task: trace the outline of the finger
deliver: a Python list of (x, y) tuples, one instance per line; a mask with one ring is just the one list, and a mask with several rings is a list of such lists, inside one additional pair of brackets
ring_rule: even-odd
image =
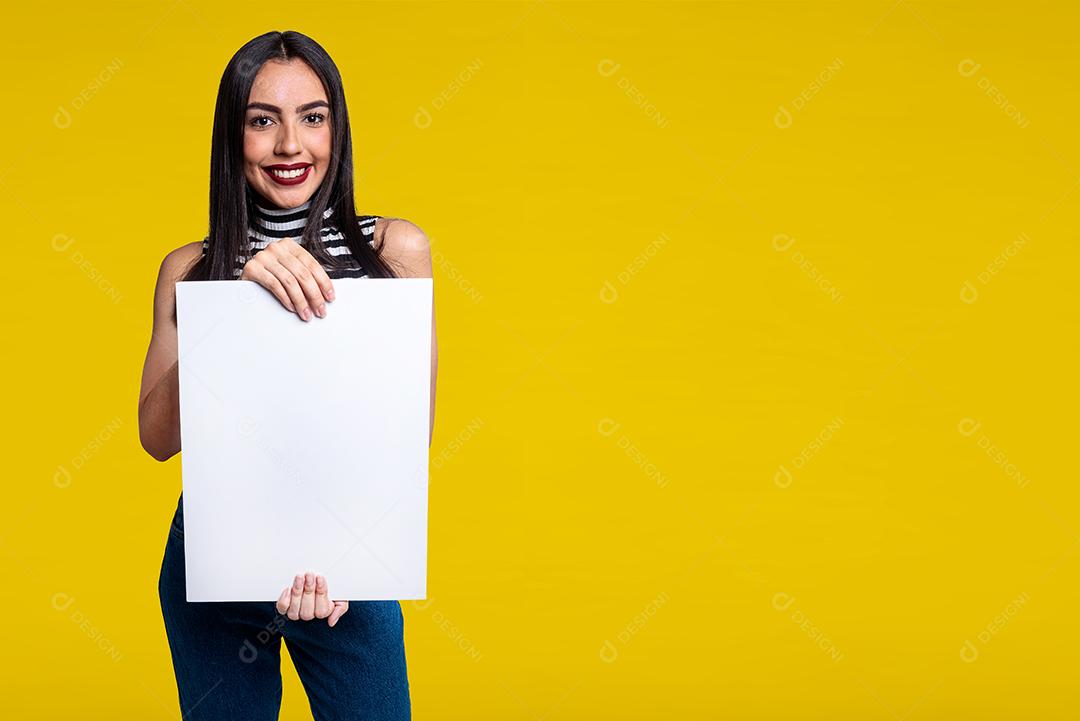
[(333, 627), (338, 621), (348, 610), (349, 601), (334, 601), (334, 608), (328, 620), (328, 626)]
[(315, 595), (315, 574), (309, 572), (305, 574), (302, 599), (301, 598), (300, 617), (303, 620), (312, 620), (314, 617)]
[(283, 590), (276, 603), (276, 609), (279, 614), (285, 614), (288, 609), (289, 604), (290, 592), (291, 586), (287, 586)]
[(304, 580), (304, 575), (296, 575), (291, 590), (289, 606), (286, 613), (291, 620), (299, 620), (300, 605), (303, 592)]
[(245, 267), (241, 279), (249, 279), (255, 281), (268, 290), (291, 312), (295, 312), (295, 308), (288, 296), (285, 289), (275, 275), (265, 268), (262, 264), (248, 263)]
[(289, 248), (290, 253), (295, 257), (306, 267), (313, 277), (319, 288), (324, 298), (328, 301), (332, 301), (335, 295), (332, 282), (326, 271), (318, 261), (302, 246), (297, 245)]
[(271, 258), (264, 263), (267, 270), (271, 272), (283, 286), (298, 314), (303, 320), (308, 321), (311, 316), (310, 308), (299, 282), (296, 277), (275, 258)]
[(325, 577), (319, 574), (316, 578), (315, 609), (314, 613), (315, 617), (321, 619), (329, 616), (333, 608), (333, 603), (329, 600), (327, 584)]
[(313, 309), (316, 316), (325, 318), (325, 301), (322, 291), (308, 267), (295, 255), (287, 254), (278, 259), (280, 263), (296, 277), (309, 305)]

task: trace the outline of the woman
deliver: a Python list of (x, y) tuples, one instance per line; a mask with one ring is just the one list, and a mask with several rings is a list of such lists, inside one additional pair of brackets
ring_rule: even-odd
[[(271, 32), (251, 40), (233, 56), (221, 79), (215, 111), (211, 157), (209, 235), (201, 242), (191, 242), (169, 253), (161, 263), (155, 292), (153, 331), (143, 371), (139, 413), (141, 443), (150, 455), (162, 462), (180, 451), (175, 285), (178, 280), (251, 280), (267, 289), (301, 322), (317, 322), (328, 314), (334, 298), (332, 279), (350, 277), (432, 277), (429, 243), (421, 229), (404, 219), (355, 214), (350, 123), (338, 69), (322, 47), (301, 33)], [(186, 603), (182, 495), (167, 540), (159, 581), (159, 595), (185, 721), (228, 719), (277, 719), (281, 699), (280, 642), (284, 639), (308, 695), (314, 719), (403, 719), (412, 717), (403, 642), (403, 618), (399, 601), (330, 600), (327, 578), (303, 572), (287, 582), (277, 602)], [(431, 425), (433, 429), (437, 351), (432, 314)]]

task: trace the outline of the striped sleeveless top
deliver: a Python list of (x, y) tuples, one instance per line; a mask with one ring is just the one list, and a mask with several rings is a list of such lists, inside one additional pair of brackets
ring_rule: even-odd
[[(253, 202), (254, 212), (249, 222), (247, 255), (238, 256), (233, 272), (234, 279), (241, 275), (244, 264), (256, 253), (276, 241), (289, 236), (302, 245), (306, 242), (299, 238), (306, 224), (306, 217), (311, 204), (311, 199), (293, 209), (265, 208), (257, 202)], [(329, 255), (343, 258), (346, 267), (332, 268), (324, 266), (330, 278), (364, 278), (368, 275), (359, 261), (354, 258), (346, 243), (345, 236), (330, 223), (325, 223), (320, 230), (320, 238)], [(374, 215), (357, 215), (362, 234), (367, 238), (368, 244), (373, 246), (376, 221), (382, 216)], [(324, 221), (330, 218), (334, 210), (331, 206), (325, 210), (323, 215)], [(208, 236), (203, 239), (202, 250), (204, 257), (208, 248)]]

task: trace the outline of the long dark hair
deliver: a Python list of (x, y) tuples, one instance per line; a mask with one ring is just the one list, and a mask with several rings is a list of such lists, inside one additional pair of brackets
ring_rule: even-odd
[[(188, 271), (184, 280), (232, 280), (238, 257), (246, 257), (248, 252), (248, 230), (254, 197), (243, 172), (243, 136), (246, 107), (255, 77), (265, 62), (272, 60), (288, 61), (296, 57), (306, 63), (321, 80), (329, 98), (332, 139), (331, 158), (327, 174), (312, 198), (302, 237), (303, 246), (325, 267), (340, 267), (343, 261), (327, 252), (319, 236), (325, 210), (333, 207), (329, 221), (343, 234), (353, 258), (360, 263), (369, 277), (396, 277), (395, 273), (363, 236), (358, 223), (354, 202), (354, 175), (350, 126), (341, 78), (335, 63), (321, 46), (309, 37), (294, 31), (274, 31), (255, 37), (238, 50), (224, 70), (217, 95), (212, 134), (208, 239), (206, 253)], [(376, 248), (381, 247), (381, 240), (375, 239)]]

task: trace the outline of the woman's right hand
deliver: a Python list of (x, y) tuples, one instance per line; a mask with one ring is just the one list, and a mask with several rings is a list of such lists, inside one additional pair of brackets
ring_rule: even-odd
[(298, 314), (304, 321), (310, 320), (312, 313), (322, 319), (326, 314), (326, 302), (334, 300), (334, 290), (330, 279), (320, 263), (305, 249), (291, 238), (285, 238), (270, 243), (265, 249), (259, 251), (244, 266), (239, 279), (255, 281), (273, 293), (287, 309)]
[(301, 575), (296, 575), (292, 585), (285, 587), (276, 603), (276, 608), (279, 614), (285, 615), (292, 620), (307, 620), (328, 618), (328, 626), (333, 627), (348, 610), (350, 601), (344, 600), (333, 601), (329, 599), (326, 579), (321, 575), (308, 572)]

